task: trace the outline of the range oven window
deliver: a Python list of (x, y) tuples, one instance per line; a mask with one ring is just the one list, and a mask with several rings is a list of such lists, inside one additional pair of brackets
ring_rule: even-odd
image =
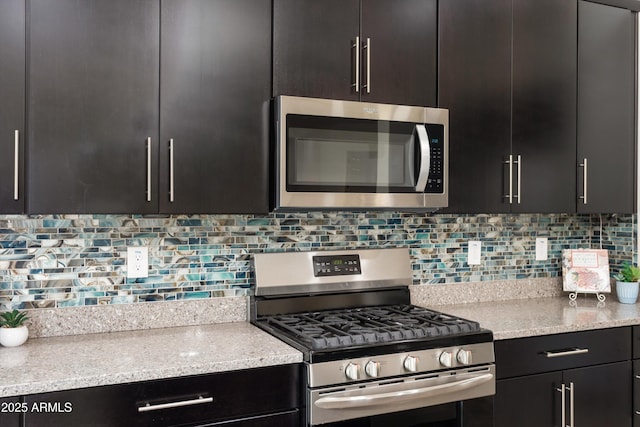
[(414, 192), (417, 178), (415, 171), (419, 170), (420, 146), (416, 133), (416, 125), (412, 123), (297, 115), (287, 115), (287, 191), (376, 193), (381, 192)]

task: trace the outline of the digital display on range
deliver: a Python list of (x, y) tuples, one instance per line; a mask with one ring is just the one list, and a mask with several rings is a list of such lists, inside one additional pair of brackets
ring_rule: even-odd
[(342, 255), (320, 256), (313, 256), (314, 277), (361, 274), (361, 268), (359, 255), (355, 254), (353, 255)]

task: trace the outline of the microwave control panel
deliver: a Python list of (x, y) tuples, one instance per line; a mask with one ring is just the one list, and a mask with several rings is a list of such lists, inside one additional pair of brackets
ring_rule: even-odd
[(445, 162), (444, 143), (444, 126), (442, 125), (427, 124), (426, 127), (430, 143), (430, 164), (429, 175), (425, 191), (427, 193), (444, 193), (444, 166)]

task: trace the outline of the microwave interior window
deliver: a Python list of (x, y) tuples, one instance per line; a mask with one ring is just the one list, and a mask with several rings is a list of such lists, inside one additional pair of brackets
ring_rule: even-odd
[(287, 191), (298, 191), (376, 192), (381, 191), (414, 192), (417, 142), (414, 132), (416, 125), (409, 123), (309, 116), (288, 115), (287, 120)]

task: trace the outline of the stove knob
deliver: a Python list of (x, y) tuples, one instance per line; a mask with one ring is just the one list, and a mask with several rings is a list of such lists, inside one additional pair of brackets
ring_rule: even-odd
[(469, 350), (460, 349), (457, 354), (457, 358), (458, 362), (464, 365), (470, 365), (472, 362), (472, 352)]
[(418, 370), (418, 357), (413, 356), (409, 355), (405, 359), (403, 364), (405, 369), (406, 370), (410, 372), (417, 372)]
[(345, 368), (345, 374), (347, 378), (353, 380), (357, 380), (359, 377), (359, 365), (354, 363), (349, 363)]
[(453, 357), (452, 352), (449, 351), (445, 351), (440, 354), (439, 359), (440, 364), (445, 367), (450, 368), (452, 367), (453, 363)]
[(370, 377), (378, 377), (380, 369), (380, 362), (370, 361), (365, 365), (365, 370), (366, 374)]

